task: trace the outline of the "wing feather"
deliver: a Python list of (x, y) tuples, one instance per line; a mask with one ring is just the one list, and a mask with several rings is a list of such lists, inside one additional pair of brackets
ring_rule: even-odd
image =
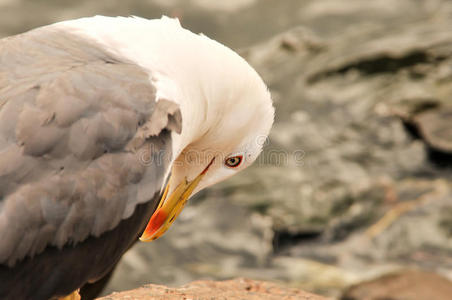
[[(156, 101), (156, 89), (150, 84), (149, 74), (136, 65), (114, 56), (92, 42), (49, 26), (14, 37), (0, 40), (0, 234), (2, 238), (0, 245), (0, 262), (11, 266), (25, 257), (41, 253), (46, 246), (56, 246), (60, 248), (68, 244), (76, 244), (91, 236), (98, 236), (116, 226), (119, 222), (132, 214), (136, 205), (150, 200), (162, 185), (171, 156), (171, 141), (168, 134), (160, 134), (171, 129), (180, 133), (181, 119), (180, 112), (176, 104), (168, 100)], [(161, 151), (165, 154), (163, 163), (143, 163), (143, 152), (148, 157), (162, 159)]]

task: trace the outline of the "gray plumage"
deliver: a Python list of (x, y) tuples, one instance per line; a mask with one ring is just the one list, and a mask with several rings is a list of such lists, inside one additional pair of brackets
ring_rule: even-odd
[(170, 136), (164, 132), (181, 130), (181, 115), (176, 104), (166, 100), (155, 101), (155, 88), (151, 85), (149, 75), (138, 66), (115, 56), (91, 42), (51, 27), (44, 27), (24, 34), (0, 40), (0, 234), (2, 238), (0, 245), (0, 263), (13, 267), (18, 261), (36, 256), (49, 246), (54, 246), (60, 249), (68, 245), (76, 245), (91, 236), (98, 237), (132, 215), (136, 206), (152, 199), (162, 185), (171, 157)]

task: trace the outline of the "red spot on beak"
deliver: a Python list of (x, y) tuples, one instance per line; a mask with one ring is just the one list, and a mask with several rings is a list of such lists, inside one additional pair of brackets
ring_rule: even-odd
[(152, 235), (160, 228), (168, 216), (167, 213), (160, 208), (153, 214), (149, 222), (146, 227), (145, 232), (144, 230), (145, 235), (151, 236)]

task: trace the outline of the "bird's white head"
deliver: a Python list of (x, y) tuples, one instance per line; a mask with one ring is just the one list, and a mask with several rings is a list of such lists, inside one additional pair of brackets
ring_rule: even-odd
[[(157, 89), (157, 98), (171, 100), (179, 105), (182, 117), (182, 130), (180, 134), (172, 132), (173, 159), (170, 177), (159, 205), (140, 240), (148, 241), (156, 239), (166, 231), (180, 212), (190, 196), (204, 188), (229, 177), (244, 169), (256, 160), (268, 135), (274, 119), (274, 110), (268, 89), (259, 75), (247, 62), (232, 50), (205, 36), (196, 34), (182, 28), (177, 20), (164, 17), (158, 20), (148, 20), (140, 18), (119, 18), (96, 17), (79, 20), (77, 26), (86, 26), (91, 36), (149, 71), (151, 80)], [(112, 26), (122, 26), (117, 30), (111, 31)]]

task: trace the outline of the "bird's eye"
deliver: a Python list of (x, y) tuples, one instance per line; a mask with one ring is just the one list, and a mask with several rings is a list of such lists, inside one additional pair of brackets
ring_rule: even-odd
[(237, 167), (241, 164), (243, 157), (244, 156), (240, 155), (238, 156), (230, 157), (225, 160), (225, 165), (228, 167), (233, 168)]

